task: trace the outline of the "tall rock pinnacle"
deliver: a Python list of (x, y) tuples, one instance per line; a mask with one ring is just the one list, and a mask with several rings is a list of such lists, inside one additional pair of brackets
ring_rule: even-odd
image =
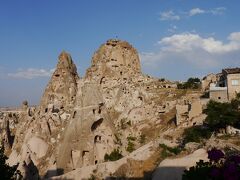
[(45, 109), (47, 112), (46, 108), (50, 105), (54, 105), (54, 107), (59, 108), (68, 108), (72, 106), (75, 102), (76, 95), (77, 89), (77, 81), (79, 77), (77, 73), (77, 69), (71, 58), (70, 54), (69, 54), (64, 51), (59, 55), (58, 59), (58, 63), (56, 68), (48, 84), (42, 97), (40, 105), (41, 109)]
[(98, 80), (104, 77), (122, 77), (127, 76), (129, 77), (135, 74), (137, 74), (141, 73), (141, 70), (139, 57), (137, 52), (136, 49), (131, 46), (128, 42), (114, 39), (109, 39), (105, 44), (101, 45), (99, 49), (96, 51), (92, 59), (92, 63), (90, 68), (88, 69), (86, 74), (86, 78), (89, 78)]

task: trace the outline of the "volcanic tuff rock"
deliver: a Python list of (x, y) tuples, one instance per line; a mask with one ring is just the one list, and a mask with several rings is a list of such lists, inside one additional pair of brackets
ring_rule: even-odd
[(41, 105), (42, 110), (47, 111), (47, 109), (50, 104), (54, 106), (54, 108), (63, 108), (63, 107), (67, 109), (73, 106), (75, 102), (75, 98), (77, 90), (77, 81), (79, 77), (77, 73), (77, 69), (71, 58), (70, 54), (67, 53), (63, 51), (59, 56), (59, 58), (57, 66), (48, 84), (41, 100), (40, 107)]
[[(93, 56), (91, 66), (87, 71), (85, 77), (81, 78), (78, 77), (77, 70), (69, 54), (63, 51), (60, 55), (56, 69), (51, 78), (42, 97), (40, 105), (36, 108), (24, 106), (19, 114), (18, 122), (12, 128), (13, 117), (9, 117), (10, 128), (8, 128), (11, 132), (4, 131), (1, 136), (6, 141), (7, 134), (15, 137), (9, 153), (11, 153), (9, 163), (13, 165), (19, 162), (25, 164), (31, 160), (32, 164), (38, 168), (40, 176), (50, 177), (54, 175), (59, 175), (60, 171), (66, 173), (75, 169), (80, 169), (88, 166), (97, 168), (101, 172), (101, 167), (104, 167), (105, 155), (115, 151), (113, 149), (118, 149), (123, 156), (127, 157), (130, 152), (159, 137), (160, 133), (168, 129), (176, 114), (176, 109), (177, 99), (186, 95), (186, 91), (176, 90), (176, 83), (151, 77), (141, 73), (140, 60), (137, 52), (130, 44), (124, 41), (112, 39), (100, 46)], [(0, 116), (0, 120), (6, 118), (5, 113)], [(121, 168), (115, 168), (116, 172), (122, 172)], [(27, 171), (19, 168), (25, 175)], [(100, 177), (105, 178), (106, 173), (103, 173)], [(130, 163), (128, 170), (131, 170), (132, 163)], [(106, 171), (110, 174), (109, 168), (103, 170)], [(2, 123), (3, 128), (7, 127)], [(144, 155), (139, 152), (139, 156)], [(143, 172), (147, 169), (142, 169)]]
[(135, 48), (132, 47), (128, 42), (114, 39), (110, 39), (97, 50), (94, 55), (92, 59), (91, 67), (87, 70), (86, 77), (92, 79), (99, 81), (103, 78), (106, 77), (128, 77), (132, 75), (139, 74), (141, 71), (140, 62), (138, 54)]

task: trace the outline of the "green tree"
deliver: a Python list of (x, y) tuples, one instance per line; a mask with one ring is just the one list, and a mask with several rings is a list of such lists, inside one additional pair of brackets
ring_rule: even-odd
[(239, 105), (239, 101), (236, 99), (234, 100), (233, 100), (229, 103), (224, 103), (216, 102), (211, 100), (207, 105), (207, 107), (204, 111), (204, 112), (207, 116), (205, 120), (205, 122), (209, 128), (210, 128), (214, 131), (216, 131), (222, 128), (226, 128), (226, 126), (230, 125), (236, 127), (239, 125), (240, 113), (239, 108), (238, 110)]
[(196, 89), (200, 88), (200, 83), (201, 83), (199, 78), (192, 78), (192, 77), (188, 79), (187, 82), (181, 83), (180, 83), (177, 85), (178, 89)]

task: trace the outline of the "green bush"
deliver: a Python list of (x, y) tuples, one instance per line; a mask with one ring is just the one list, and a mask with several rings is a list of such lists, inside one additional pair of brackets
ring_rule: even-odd
[(184, 134), (184, 143), (193, 142), (199, 142), (203, 139), (207, 139), (210, 138), (210, 137), (213, 132), (217, 132), (221, 129), (226, 129), (227, 126), (230, 125), (234, 127), (239, 128), (240, 126), (240, 113), (239, 109), (240, 103), (240, 94), (237, 94), (236, 98), (234, 99), (230, 102), (225, 102), (223, 103), (210, 100), (208, 104), (207, 103), (207, 108), (203, 111), (207, 116), (205, 120), (204, 121), (204, 126), (196, 126), (185, 129)]
[(192, 78), (192, 77), (188, 79), (187, 82), (181, 83), (180, 82), (177, 86), (178, 89), (199, 89), (200, 87), (200, 85), (201, 83), (199, 78)]
[(203, 160), (199, 160), (201, 161), (197, 162), (195, 167), (190, 167), (190, 169), (189, 170), (185, 170), (183, 175), (182, 176), (182, 180), (212, 180), (209, 177), (209, 173), (211, 170), (211, 163), (209, 162), (204, 162)]
[(179, 153), (183, 150), (179, 147), (170, 147), (164, 144), (159, 144), (159, 147), (163, 148), (162, 149), (161, 156), (164, 158), (168, 157), (168, 156), (180, 154)]
[(119, 150), (120, 149), (115, 149), (109, 154), (105, 154), (104, 159), (106, 161), (115, 161), (121, 159), (123, 157)]
[(135, 150), (135, 146), (133, 142), (132, 141), (128, 141), (128, 145), (126, 149), (126, 151), (130, 152), (130, 153), (134, 151)]
[(129, 141), (135, 141), (136, 139), (136, 137), (130, 136), (128, 136), (127, 139)]
[(178, 147), (170, 147), (164, 144), (159, 144), (159, 148), (160, 147), (163, 149), (167, 150), (167, 151), (176, 155), (180, 153), (182, 150), (182, 148)]
[(202, 139), (209, 139), (211, 136), (212, 132), (209, 128), (202, 126), (195, 126), (185, 129), (183, 135), (184, 139), (183, 141), (185, 144), (189, 142), (197, 142), (197, 143), (201, 142)]
[(235, 99), (228, 103), (224, 103), (213, 101), (212, 100), (207, 104), (207, 108), (204, 111), (204, 112), (207, 116), (207, 117), (204, 122), (212, 131), (217, 131), (222, 128), (226, 128), (229, 124), (230, 125), (234, 127), (239, 127), (240, 112), (238, 107), (239, 107), (240, 102), (239, 99)]

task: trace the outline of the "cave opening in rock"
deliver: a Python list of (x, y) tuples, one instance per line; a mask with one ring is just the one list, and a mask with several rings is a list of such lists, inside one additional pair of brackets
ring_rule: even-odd
[(91, 131), (95, 131), (97, 128), (98, 127), (102, 124), (103, 120), (103, 118), (100, 118), (100, 119), (94, 122), (91, 127)]

